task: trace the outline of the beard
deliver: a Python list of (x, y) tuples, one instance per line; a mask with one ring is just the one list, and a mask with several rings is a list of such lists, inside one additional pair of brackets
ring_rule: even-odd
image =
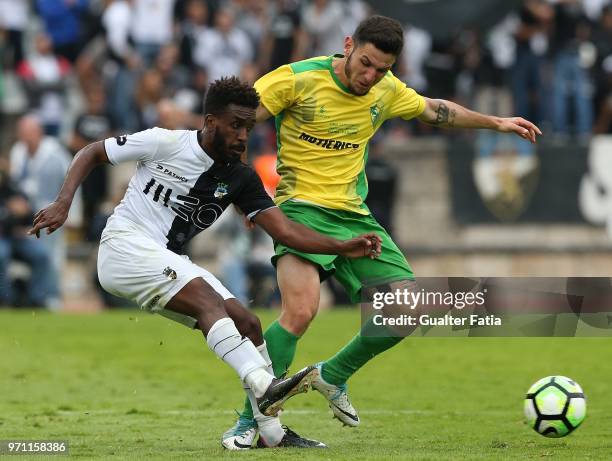
[(357, 96), (362, 96), (368, 93), (369, 89), (363, 93), (363, 91), (359, 92), (355, 88), (351, 83), (352, 70), (351, 66), (351, 62), (354, 52), (353, 50), (348, 57), (344, 68), (344, 72), (347, 79), (348, 83), (347, 87), (351, 93)]
[(350, 84), (350, 78), (352, 74), (351, 63), (354, 52), (353, 50), (347, 58), (344, 69), (345, 75)]
[(236, 156), (235, 153), (230, 150), (230, 146), (227, 145), (224, 137), (220, 134), (218, 129), (216, 129), (213, 139), (212, 144), (214, 151), (222, 160), (232, 163), (238, 162), (240, 160), (240, 156)]

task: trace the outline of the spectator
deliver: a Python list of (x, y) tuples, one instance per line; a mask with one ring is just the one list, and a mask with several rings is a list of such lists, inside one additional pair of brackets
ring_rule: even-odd
[(138, 131), (146, 129), (157, 125), (159, 120), (158, 103), (162, 100), (164, 87), (161, 73), (155, 69), (148, 69), (143, 74), (137, 86), (136, 93), (137, 118), (139, 124)]
[(65, 98), (67, 85), (66, 78), (71, 73), (71, 67), (66, 58), (54, 54), (50, 37), (43, 33), (39, 33), (35, 39), (35, 51), (19, 64), (17, 71), (25, 86), (29, 101), (29, 107), (36, 110), (43, 124), (46, 135), (58, 136), (65, 105)]
[(29, 2), (22, 0), (0, 0), (0, 30), (6, 30), (6, 42), (8, 46), (5, 51), (7, 58), (4, 64), (10, 69), (14, 68), (24, 57), (23, 36), (28, 22), (29, 10)]
[(542, 96), (542, 69), (544, 62), (544, 56), (548, 46), (546, 33), (553, 16), (552, 9), (542, 0), (525, 0), (519, 14), (520, 19), (515, 34), (516, 57), (512, 74), (512, 87), (515, 104), (515, 113), (519, 116), (532, 120), (537, 124), (544, 119)]
[(217, 11), (215, 19), (215, 27), (200, 34), (194, 58), (197, 65), (206, 68), (209, 82), (215, 81), (223, 76), (240, 75), (245, 65), (252, 63), (254, 54), (252, 45), (246, 33), (235, 26), (235, 16), (233, 10), (226, 8), (222, 8)]
[(432, 41), (431, 35), (426, 31), (407, 24), (404, 35), (405, 45), (404, 50), (400, 58), (400, 65), (402, 72), (402, 80), (410, 87), (421, 93), (427, 89), (427, 80), (424, 69), (424, 64), (431, 51)]
[[(236, 21), (237, 27), (246, 33), (256, 53), (259, 53), (266, 30), (269, 26), (270, 11), (270, 7), (267, 0), (246, 0), (242, 8), (238, 12), (236, 16)], [(255, 59), (260, 58), (256, 54)]]
[(600, 134), (608, 133), (612, 132), (612, 5), (608, 5), (602, 11), (599, 23), (593, 34), (593, 42), (597, 50), (597, 59), (594, 66), (594, 78), (596, 85), (596, 90), (594, 99), (597, 117), (595, 125), (594, 132)]
[(133, 0), (133, 12), (131, 32), (131, 36), (134, 41), (136, 50), (146, 65), (151, 65), (156, 58), (162, 46), (173, 39), (173, 26), (174, 0)]
[(344, 10), (340, 2), (336, 0), (313, 0), (312, 3), (308, 4), (303, 11), (302, 19), (304, 28), (311, 40), (310, 47), (310, 51), (313, 56), (329, 55), (340, 52), (339, 45), (343, 43), (344, 32), (341, 26), (344, 19)]
[[(81, 149), (92, 142), (110, 137), (113, 130), (111, 118), (107, 111), (105, 96), (102, 86), (94, 84), (87, 87), (85, 92), (86, 106), (84, 111), (77, 116), (70, 141), (70, 150), (74, 156)], [(83, 205), (83, 220), (87, 227), (86, 232), (87, 237), (92, 236), (91, 229), (92, 218), (98, 213), (100, 206), (106, 198), (108, 191), (108, 165), (102, 165), (93, 170), (84, 181), (82, 185)]]
[(262, 47), (259, 58), (260, 70), (266, 72), (282, 65), (300, 60), (305, 58), (305, 50), (307, 38), (303, 29), (301, 21), (301, 15), (299, 9), (299, 3), (295, 0), (275, 0), (273, 6), (268, 31), (262, 40)]
[(596, 23), (600, 18), (603, 13), (603, 10), (611, 5), (611, 0), (582, 0), (584, 11), (586, 16), (591, 22)]
[(594, 131), (597, 134), (612, 134), (612, 59), (608, 59), (607, 65), (608, 87), (607, 85), (608, 91), (606, 98), (602, 102), (599, 111), (596, 125)]
[(31, 270), (27, 291), (27, 299), (22, 301), (29, 306), (46, 306), (50, 268), (48, 252), (42, 243), (27, 236), (26, 231), (31, 225), (33, 217), (32, 210), (25, 195), (10, 183), (8, 173), (4, 167), (0, 167), (0, 306), (12, 305), (17, 302), (8, 271), (11, 260), (17, 259), (28, 264)]
[(191, 113), (200, 114), (204, 114), (204, 98), (208, 85), (208, 78), (206, 70), (196, 66), (190, 73), (190, 80), (187, 85), (177, 91), (173, 98), (178, 107), (183, 110)]
[(344, 0), (343, 4), (344, 8), (344, 16), (341, 25), (342, 31), (345, 36), (352, 35), (361, 21), (368, 17), (369, 15), (373, 14), (370, 6), (365, 0)]
[(85, 46), (89, 45), (90, 42), (96, 38), (104, 34), (104, 30), (101, 22), (101, 18), (104, 10), (109, 2), (109, 0), (89, 0), (87, 9), (83, 13), (81, 22), (82, 26), (82, 36), (84, 45), (81, 50), (81, 56), (85, 50)]
[(432, 40), (431, 47), (428, 58), (424, 61), (425, 76), (428, 86), (428, 91), (436, 93), (441, 98), (454, 100), (456, 88), (456, 79), (460, 70), (461, 63), (456, 51), (456, 38), (450, 38), (437, 38)]
[(155, 61), (154, 67), (161, 75), (163, 82), (164, 90), (163, 92), (165, 97), (173, 97), (179, 89), (186, 87), (189, 79), (188, 70), (181, 65), (179, 61), (180, 55), (180, 50), (178, 46), (173, 43), (168, 43), (162, 47)]
[[(3, 111), (2, 109), (4, 105), (4, 70), (3, 66), (4, 46), (4, 35), (2, 30), (0, 28), (0, 128), (3, 124)], [(4, 143), (0, 143), (0, 149), (2, 149), (2, 144)]]
[(83, 46), (82, 37), (82, 17), (87, 11), (89, 0), (37, 0), (36, 3), (38, 11), (44, 23), (47, 32), (51, 38), (53, 49), (56, 54), (67, 59), (72, 63), (75, 62)]
[(114, 124), (118, 129), (128, 131), (135, 131), (138, 125), (135, 113), (133, 97), (136, 84), (136, 72), (142, 67), (142, 62), (136, 51), (129, 42), (129, 31), (132, 18), (132, 0), (112, 0), (102, 16), (102, 22), (106, 31), (106, 39), (110, 63), (109, 78), (109, 95), (111, 115)]
[(197, 44), (198, 36), (208, 29), (208, 8), (205, 0), (188, 0), (185, 5), (184, 18), (181, 24), (179, 37), (180, 49), (180, 61), (182, 65), (190, 69), (195, 67), (194, 54)]
[[(69, 155), (56, 139), (44, 135), (40, 121), (35, 116), (27, 115), (19, 120), (17, 128), (18, 141), (14, 144), (10, 151), (10, 176), (12, 180), (27, 196), (35, 211), (39, 210), (54, 201), (63, 183), (64, 177), (71, 160)], [(59, 276), (63, 271), (66, 254), (66, 248), (63, 228), (49, 235), (45, 235), (41, 241), (51, 256), (50, 275), (48, 295), (48, 303), (53, 307), (60, 307), (60, 297)], [(74, 213), (81, 213), (77, 205), (77, 209)]]
[(564, 0), (555, 4), (554, 28), (551, 41), (551, 47), (554, 68), (552, 86), (552, 112), (553, 129), (556, 135), (565, 135), (569, 133), (570, 112), (568, 108), (568, 99), (573, 101), (574, 124), (575, 134), (582, 137), (590, 136), (592, 130), (593, 120), (592, 96), (588, 76), (585, 70), (581, 65), (579, 51), (582, 44), (589, 38), (590, 30), (580, 0)]
[[(516, 24), (513, 13), (505, 18), (490, 31), (484, 45), (481, 48), (481, 55), (479, 64), (474, 73), (476, 88), (474, 103), (474, 107), (478, 112), (487, 113), (495, 113), (501, 116), (511, 116), (514, 111), (512, 94), (509, 86), (512, 66), (515, 58), (515, 45), (514, 32)], [(530, 143), (518, 138), (510, 140), (499, 133), (482, 130), (477, 135), (477, 141), (478, 157), (475, 161), (475, 168), (479, 168), (480, 164), (496, 162), (494, 158), (499, 152), (506, 149), (518, 151), (521, 155), (534, 156), (535, 151)]]

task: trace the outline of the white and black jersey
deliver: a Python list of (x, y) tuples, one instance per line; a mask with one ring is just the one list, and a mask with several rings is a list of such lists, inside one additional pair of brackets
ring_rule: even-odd
[(260, 179), (253, 169), (241, 163), (221, 163), (213, 161), (199, 145), (196, 131), (154, 128), (133, 134), (106, 139), (104, 144), (109, 161), (114, 164), (126, 161), (137, 161), (137, 169), (129, 184), (126, 194), (109, 219), (102, 240), (122, 231), (124, 224), (135, 224), (150, 237), (175, 253), (184, 254), (186, 243), (198, 233), (212, 225), (230, 204), (234, 203), (251, 219), (259, 212), (276, 206), (266, 192)]

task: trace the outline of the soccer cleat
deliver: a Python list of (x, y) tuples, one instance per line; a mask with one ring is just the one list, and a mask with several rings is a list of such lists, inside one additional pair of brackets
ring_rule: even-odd
[(240, 416), (235, 425), (224, 433), (221, 440), (222, 445), (225, 449), (232, 450), (245, 450), (251, 448), (258, 432), (256, 420), (244, 418)]
[(353, 427), (358, 426), (360, 422), (357, 412), (350, 402), (347, 393), (347, 384), (337, 386), (325, 382), (322, 376), (322, 362), (315, 366), (319, 372), (312, 383), (312, 387), (323, 395), (327, 399), (334, 416), (344, 424)]
[(262, 397), (257, 399), (258, 407), (261, 413), (267, 416), (276, 416), (280, 410), (285, 401), (294, 395), (307, 391), (311, 385), (312, 381), (318, 376), (319, 370), (314, 366), (309, 366), (299, 371), (289, 378), (274, 378), (272, 382)]
[(283, 427), (285, 434), (281, 441), (276, 445), (272, 447), (267, 446), (261, 435), (257, 442), (257, 448), (327, 448), (327, 445), (321, 442), (301, 437), (286, 426)]

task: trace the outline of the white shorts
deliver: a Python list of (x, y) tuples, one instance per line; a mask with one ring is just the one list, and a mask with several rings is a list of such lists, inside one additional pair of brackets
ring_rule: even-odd
[(193, 318), (164, 309), (167, 303), (191, 280), (200, 277), (205, 281), (225, 300), (235, 298), (214, 275), (190, 261), (188, 257), (174, 253), (140, 232), (128, 229), (119, 232), (115, 230), (104, 234), (99, 247), (97, 266), (99, 280), (103, 288), (111, 294), (134, 301), (144, 310), (157, 313), (193, 328), (197, 322)]

